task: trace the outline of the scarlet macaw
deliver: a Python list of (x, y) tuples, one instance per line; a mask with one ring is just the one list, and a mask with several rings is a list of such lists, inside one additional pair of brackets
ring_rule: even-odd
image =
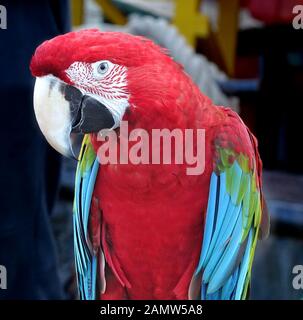
[[(101, 32), (95, 29), (90, 29), (59, 36), (45, 42), (37, 48), (31, 62), (31, 72), (36, 78), (34, 93), (34, 107), (38, 123), (46, 138), (53, 147), (65, 155), (72, 155), (70, 132), (85, 133), (76, 173), (74, 211), (74, 237), (76, 266), (81, 299), (239, 299), (246, 298), (257, 239), (268, 233), (268, 219), (263, 198), (261, 177), (262, 165), (258, 152), (256, 139), (237, 114), (230, 109), (216, 106), (196, 86), (178, 64), (174, 62), (165, 50), (145, 38), (116, 32)], [(199, 175), (187, 175), (185, 164), (110, 164), (100, 165), (96, 154), (104, 142), (99, 141), (97, 134), (102, 128), (118, 131), (122, 120), (127, 121), (130, 129), (142, 128), (149, 132), (155, 128), (205, 129), (205, 171)]]

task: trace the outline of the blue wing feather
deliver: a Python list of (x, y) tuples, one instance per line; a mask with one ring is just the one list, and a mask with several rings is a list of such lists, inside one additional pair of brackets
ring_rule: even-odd
[(215, 209), (217, 190), (217, 177), (215, 173), (213, 173), (211, 177), (210, 187), (209, 194), (209, 205), (207, 210), (206, 221), (208, 228), (205, 229), (203, 245), (202, 246), (202, 252), (196, 273), (198, 273), (202, 267), (203, 264), (206, 257), (211, 240), (211, 238), (213, 230), (215, 214)]
[[(207, 211), (204, 231), (204, 235), (200, 258), (195, 274), (202, 272), (201, 295), (201, 299), (239, 299), (243, 298), (244, 287), (250, 274), (251, 258), (254, 249), (253, 240), (257, 233), (249, 218), (251, 212), (255, 212), (257, 208), (252, 208), (250, 201), (256, 194), (252, 194), (251, 183), (252, 175), (243, 171), (237, 161), (235, 160), (232, 166), (218, 175), (214, 172), (211, 176)], [(250, 228), (249, 234), (246, 240), (242, 238), (246, 227)], [(229, 185), (226, 180), (230, 181)]]
[(97, 175), (99, 168), (99, 163), (98, 161), (94, 161), (89, 177), (87, 186), (86, 191), (85, 201), (84, 208), (85, 226), (86, 226), (85, 231), (85, 233), (87, 241), (88, 241), (87, 233), (88, 227), (87, 229), (88, 223), (88, 219), (90, 210), (90, 206), (93, 192)]
[(231, 236), (234, 227), (236, 222), (239, 215), (240, 209), (238, 206), (233, 205), (231, 201), (230, 201), (228, 209), (225, 213), (224, 221), (222, 226), (212, 254), (205, 268), (203, 276), (203, 281), (209, 282), (212, 274), (221, 257), (223, 254), (224, 250), (228, 243), (228, 241)]
[(222, 300), (229, 300), (231, 299), (236, 287), (238, 275), (239, 269), (239, 267), (238, 267), (229, 278), (226, 282), (222, 289)]
[[(88, 300), (94, 300), (96, 297), (96, 286), (98, 258), (97, 254), (92, 249), (88, 234), (88, 226), (90, 213), (90, 209), (93, 191), (99, 167), (99, 163), (96, 155), (91, 163), (87, 161), (85, 153), (87, 149), (88, 140), (84, 140), (84, 150), (78, 165), (75, 182), (74, 218), (74, 242), (75, 260), (80, 298)], [(83, 160), (86, 165), (84, 169), (82, 165)]]
[(231, 205), (229, 196), (226, 192), (226, 175), (227, 174), (223, 173), (220, 176), (220, 187), (219, 204), (218, 208), (219, 208), (217, 216), (218, 216), (215, 231), (213, 235), (210, 247), (208, 251), (207, 256), (205, 261), (206, 263), (208, 262), (213, 251), (214, 247), (217, 242), (218, 238), (220, 234), (225, 215), (227, 211), (229, 206)]
[(214, 292), (218, 290), (227, 279), (230, 275), (232, 273), (240, 246), (242, 234), (242, 219), (241, 214), (238, 217), (236, 225), (232, 233), (231, 238), (220, 260), (216, 266), (212, 274), (211, 278), (209, 282), (208, 292)]
[(236, 291), (235, 296), (236, 300), (241, 299), (244, 285), (246, 277), (247, 270), (249, 266), (250, 258), (250, 251), (252, 246), (253, 240), (253, 229), (251, 229), (248, 236), (248, 239), (245, 252), (240, 266), (239, 278), (238, 278)]

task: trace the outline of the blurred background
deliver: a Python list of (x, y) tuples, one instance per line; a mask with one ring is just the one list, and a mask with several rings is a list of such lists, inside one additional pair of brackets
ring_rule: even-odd
[(62, 159), (46, 145), (35, 123), (31, 98), (33, 82), (28, 71), (30, 58), (36, 46), (44, 40), (73, 29), (97, 27), (102, 30), (127, 32), (148, 37), (169, 50), (171, 55), (181, 64), (203, 92), (219, 105), (229, 106), (237, 111), (258, 139), (261, 156), (264, 164), (264, 189), (271, 217), (271, 233), (269, 238), (258, 245), (253, 270), (251, 299), (301, 299), (303, 291), (294, 289), (292, 283), (294, 276), (292, 272), (295, 265), (303, 265), (303, 163), (301, 152), (302, 103), (303, 99), (303, 17), (299, 20), (301, 27), (292, 23), (297, 14), (293, 10), (296, 5), (303, 5), (303, 0), (100, 0), (26, 1), (10, 0), (1, 2), (8, 10), (7, 30), (0, 30), (0, 66), (3, 72), (0, 81), (0, 109), (5, 110), (0, 130), (4, 137), (1, 155), (1, 162), (0, 247), (0, 265), (12, 265), (15, 277), (8, 278), (8, 291), (0, 290), (0, 298), (77, 299), (73, 258), (72, 211), (74, 176), (76, 164), (73, 160)]

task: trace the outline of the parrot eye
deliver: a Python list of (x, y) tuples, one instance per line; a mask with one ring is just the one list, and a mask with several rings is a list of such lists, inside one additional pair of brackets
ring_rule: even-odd
[(93, 76), (97, 79), (101, 79), (112, 70), (113, 66), (113, 64), (109, 61), (105, 60), (101, 60), (103, 61), (96, 62), (92, 64), (93, 72)]
[(101, 62), (97, 68), (97, 72), (102, 75), (106, 73), (108, 71), (109, 67), (108, 63), (106, 62)]

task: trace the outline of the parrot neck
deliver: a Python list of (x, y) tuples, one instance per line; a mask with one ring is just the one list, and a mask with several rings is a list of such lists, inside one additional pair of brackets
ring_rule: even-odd
[(194, 128), (211, 126), (213, 121), (217, 118), (217, 109), (209, 98), (202, 95), (200, 91), (195, 95), (194, 93), (189, 102), (181, 103), (176, 99), (166, 101), (162, 99), (160, 104), (157, 100), (153, 105), (152, 101), (140, 102), (140, 104), (134, 103), (128, 109), (123, 118), (123, 120), (128, 122), (129, 131), (136, 129), (143, 129), (150, 133), (151, 133), (153, 129), (167, 129), (171, 130), (178, 129)]

